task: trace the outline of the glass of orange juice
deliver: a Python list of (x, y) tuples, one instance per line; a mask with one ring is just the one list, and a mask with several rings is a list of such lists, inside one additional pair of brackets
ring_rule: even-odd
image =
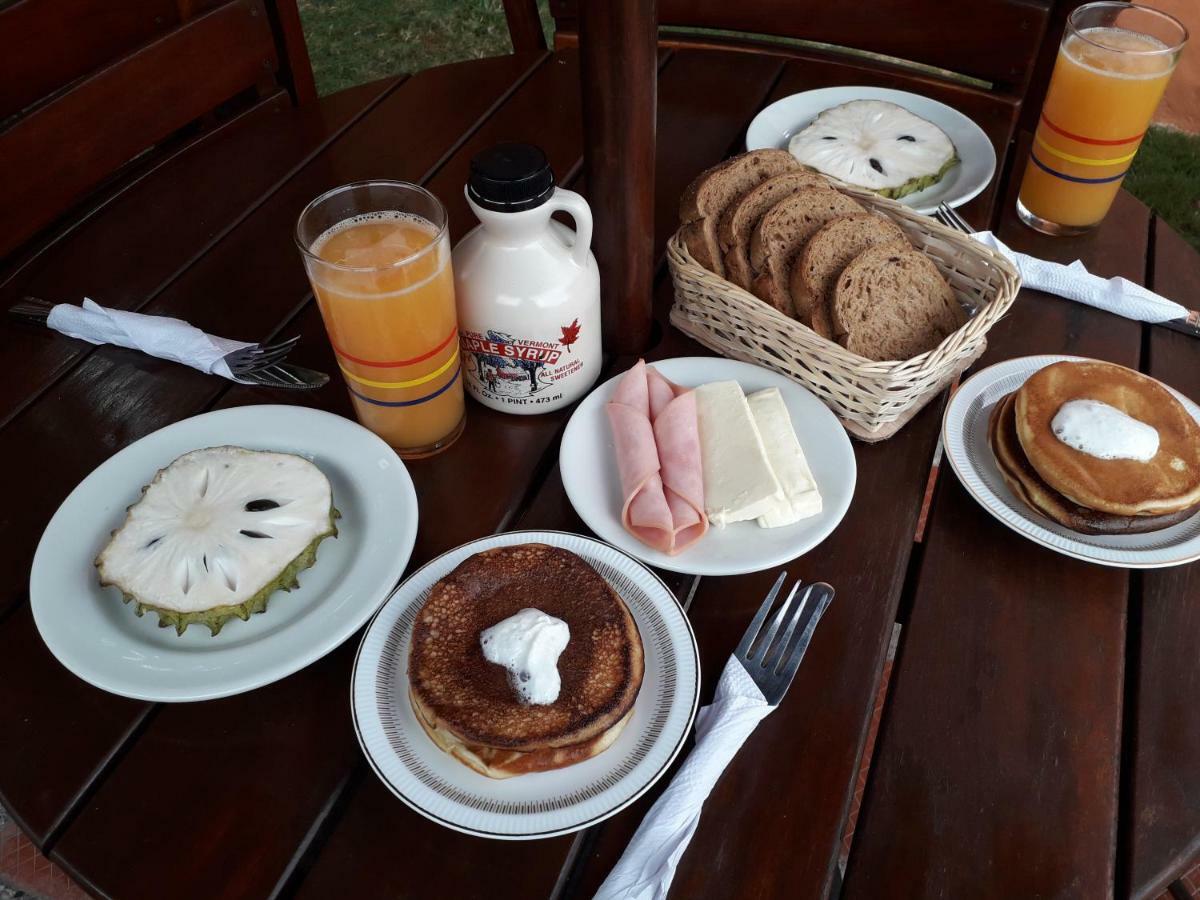
[(404, 458), (429, 456), (449, 446), (463, 431), (465, 417), (464, 396), (460, 374), (455, 299), (446, 211), (437, 198), (419, 186), (403, 182), (373, 181), (344, 185), (315, 198), (300, 215), (295, 234), (324, 323), (360, 423), (379, 435)]
[(1033, 228), (1051, 235), (1081, 234), (1100, 223), (1106, 215), (1129, 168), (1189, 35), (1184, 25), (1169, 14), (1143, 6), (1116, 1), (1088, 3), (1075, 9), (1069, 16), (1016, 204), (1020, 218)]

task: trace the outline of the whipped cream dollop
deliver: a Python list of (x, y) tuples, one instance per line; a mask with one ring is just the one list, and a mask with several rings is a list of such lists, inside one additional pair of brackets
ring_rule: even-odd
[(569, 626), (564, 621), (534, 608), (526, 608), (481, 632), (480, 642), (484, 658), (507, 669), (509, 682), (524, 704), (549, 705), (557, 700), (562, 685), (556, 662), (570, 640)]
[(1059, 440), (1077, 450), (1100, 459), (1130, 459), (1146, 463), (1155, 456), (1159, 447), (1159, 434), (1155, 428), (1106, 403), (1091, 399), (1075, 399), (1062, 404), (1050, 424), (1053, 432)]

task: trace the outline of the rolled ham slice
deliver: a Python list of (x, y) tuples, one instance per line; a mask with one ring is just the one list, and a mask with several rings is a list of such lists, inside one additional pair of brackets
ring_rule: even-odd
[(694, 543), (707, 531), (699, 437), (694, 393), (670, 382), (655, 369), (640, 361), (623, 376), (606, 408), (614, 438), (623, 498), (622, 523), (635, 537), (655, 549), (673, 556)]

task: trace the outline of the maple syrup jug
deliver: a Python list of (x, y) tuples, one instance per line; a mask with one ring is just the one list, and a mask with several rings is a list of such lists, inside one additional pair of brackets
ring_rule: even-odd
[[(459, 325), (462, 373), (467, 391), (484, 406), (518, 415), (554, 411), (579, 399), (593, 385), (602, 368), (599, 272), (591, 250), (592, 214), (582, 195), (556, 187), (554, 176), (543, 152), (533, 145), (510, 143), (496, 145), (473, 159), (465, 197), (481, 224), (464, 237), (452, 252)], [(550, 218), (556, 211), (564, 211), (574, 220), (576, 231)]]

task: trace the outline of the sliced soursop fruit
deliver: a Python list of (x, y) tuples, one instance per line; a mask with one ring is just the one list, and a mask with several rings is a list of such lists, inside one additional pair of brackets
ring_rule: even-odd
[(298, 587), (297, 574), (315, 563), (319, 542), (338, 533), (334, 522), (341, 514), (334, 508), (330, 481), (311, 461), (295, 455), (224, 446), (189, 452), (159, 471), (95, 561), (101, 584), (118, 588), (140, 617), (147, 609), (158, 614), (160, 627), (173, 626), (180, 635), (192, 624), (203, 624), (216, 636), (226, 621), (264, 611), (273, 592)]
[(788, 149), (799, 161), (846, 183), (872, 190), (886, 197), (896, 199), (937, 184), (958, 160), (954, 144), (939, 127), (893, 103), (875, 100), (857, 100), (822, 111), (812, 123), (791, 137)]

